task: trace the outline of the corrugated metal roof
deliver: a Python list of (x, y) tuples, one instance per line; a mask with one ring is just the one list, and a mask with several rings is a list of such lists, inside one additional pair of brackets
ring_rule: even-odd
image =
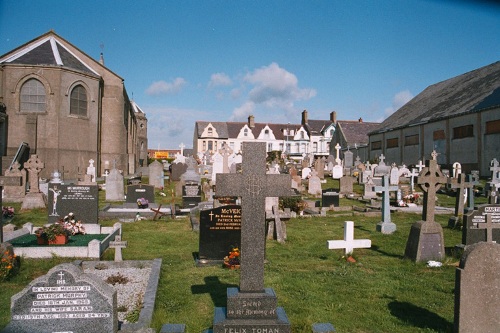
[(435, 84), (428, 87), (385, 120), (380, 125), (373, 133), (381, 132), (427, 122), (435, 121), (471, 112), (476, 112), (488, 106), (491, 107), (498, 104), (500, 83), (500, 61), (444, 81)]

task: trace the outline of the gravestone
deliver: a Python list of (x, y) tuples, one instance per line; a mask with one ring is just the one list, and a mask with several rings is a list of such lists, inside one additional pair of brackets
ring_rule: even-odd
[(490, 333), (498, 332), (500, 327), (500, 318), (499, 314), (500, 304), (500, 244), (482, 242), (467, 247), (456, 270), (455, 289), (454, 332), (481, 333), (489, 332)]
[(353, 167), (353, 162), (354, 164), (353, 157), (353, 153), (350, 151), (348, 150), (344, 152), (344, 167), (349, 168)]
[(29, 186), (29, 190), (22, 202), (21, 210), (27, 210), (37, 208), (46, 208), (45, 202), (43, 194), (40, 190), (39, 185), (39, 173), (44, 169), (44, 163), (40, 160), (36, 154), (33, 154), (28, 161), (24, 163), (24, 168), (28, 171)]
[(96, 182), (96, 167), (95, 169), (94, 162), (96, 162), (92, 159), (89, 160), (89, 165), (87, 168), (86, 174), (90, 176), (90, 182)]
[(71, 212), (75, 215), (76, 219), (84, 223), (89, 224), (98, 223), (98, 213), (99, 209), (98, 204), (98, 185), (81, 185), (67, 184), (49, 183), (48, 198), (48, 208), (47, 210), (49, 223), (55, 223)]
[(464, 222), (462, 232), (462, 243), (467, 246), (481, 242), (494, 241), (500, 244), (500, 204), (487, 204), (478, 206), (478, 210), (475, 210), (464, 215)]
[(349, 255), (353, 253), (354, 248), (371, 248), (371, 240), (367, 239), (354, 239), (354, 221), (345, 221), (344, 226), (344, 240), (331, 240), (327, 241), (327, 249), (345, 249), (345, 255)]
[(106, 178), (106, 201), (125, 201), (124, 186), (124, 178), (120, 171), (114, 167)]
[(373, 168), (373, 173), (374, 177), (381, 177), (384, 175), (388, 175), (390, 174), (391, 166), (386, 165), (385, 161), (385, 157), (382, 153), (379, 157), (379, 165)]
[(163, 165), (159, 162), (155, 160), (154, 162), (150, 163), (148, 167), (149, 171), (149, 185), (153, 186), (158, 189), (163, 189), (164, 187), (164, 178), (165, 180)]
[(333, 206), (335, 207), (339, 207), (339, 194), (335, 189), (331, 188), (323, 190), (322, 191), (322, 207), (329, 207)]
[(343, 167), (341, 165), (337, 164), (332, 169), (332, 178), (335, 179), (339, 179), (343, 177)]
[(266, 175), (266, 142), (243, 142), (243, 159), (242, 166), (243, 174), (220, 174), (216, 190), (218, 195), (240, 196), (242, 201), (241, 250), (240, 288), (227, 288), (227, 308), (216, 308), (214, 317), (213, 332), (219, 333), (251, 331), (262, 332), (266, 330), (270, 332), (290, 332), (291, 328), (287, 316), (282, 308), (277, 307), (277, 297), (272, 288), (264, 288), (265, 225), (265, 197), (292, 196), (290, 175)]
[(74, 332), (97, 333), (107, 332), (116, 333), (118, 328), (117, 307), (117, 296), (116, 291), (99, 277), (92, 274), (84, 274), (81, 268), (71, 264), (61, 264), (49, 270), (47, 274), (34, 280), (24, 289), (11, 298), (11, 321), (2, 332), (7, 333), (33, 333)]
[(109, 244), (109, 248), (113, 248), (115, 251), (114, 262), (119, 262), (123, 261), (122, 254), (122, 248), (126, 248), (128, 244), (128, 242), (126, 241), (122, 241), (120, 235), (116, 235), (114, 241), (110, 241)]
[(441, 260), (445, 256), (444, 247), (444, 240), (442, 226), (434, 221), (436, 191), (448, 180), (442, 174), (438, 167), (436, 159), (437, 153), (433, 152), (433, 159), (426, 161), (426, 167), (422, 169), (418, 177), (417, 182), (421, 187), (424, 192), (424, 203), (422, 216), (422, 220), (417, 222), (412, 225), (405, 249), (405, 256), (416, 262), (432, 260)]
[(126, 202), (129, 203), (137, 203), (137, 200), (142, 198), (146, 199), (149, 203), (154, 203), (155, 201), (155, 193), (154, 186), (150, 185), (142, 184), (139, 184), (135, 185), (128, 185), (127, 188)]
[(182, 191), (183, 207), (186, 208), (193, 208), (197, 206), (201, 201), (201, 187), (199, 184), (195, 183), (189, 183), (184, 185), (183, 184)]
[(309, 178), (312, 170), (308, 167), (304, 167), (302, 170), (302, 172), (301, 176), (303, 180)]
[(454, 164), (453, 162), (452, 177), (457, 179), (462, 172), (462, 167), (460, 163), (459, 162), (455, 162)]
[(179, 181), (182, 174), (184, 174), (186, 171), (188, 166), (184, 163), (173, 163), (171, 166), (171, 170), (170, 179), (173, 181)]
[(199, 257), (200, 263), (222, 263), (224, 258), (233, 247), (239, 247), (241, 243), (241, 206), (237, 205), (229, 205), (200, 211)]
[(217, 174), (221, 174), (224, 173), (224, 159), (222, 155), (220, 153), (216, 152), (212, 157), (213, 162), (212, 165), (212, 181), (215, 185), (216, 184), (217, 178)]
[(310, 175), (308, 182), (308, 193), (312, 195), (317, 196), (321, 195), (321, 190), (322, 192), (321, 185), (321, 181), (317, 174), (316, 170), (313, 169)]
[(377, 224), (376, 230), (385, 234), (391, 234), (396, 231), (396, 224), (391, 221), (390, 210), (390, 191), (397, 191), (399, 186), (391, 186), (390, 184), (388, 175), (384, 175), (382, 179), (382, 186), (374, 186), (373, 190), (377, 192), (382, 192), (382, 221)]
[(22, 202), (25, 196), (26, 192), (26, 170), (24, 169), (20, 170), (20, 165), (16, 160), (9, 169), (7, 169), (4, 174), (7, 177), (21, 177), (21, 184), (11, 186), (7, 186), (7, 185), (3, 187), (4, 191), (3, 196), (4, 194), (4, 200), (8, 202)]
[(353, 185), (355, 180), (356, 179), (351, 176), (348, 175), (344, 176), (339, 179), (339, 183), (340, 187), (339, 192), (342, 194), (348, 194), (353, 193)]
[(389, 181), (390, 185), (398, 185), (399, 183), (399, 176), (400, 178), (399, 170), (394, 164), (391, 168), (390, 172), (390, 176)]
[(466, 177), (467, 183), (471, 184), (470, 185), (470, 189), (467, 192), (467, 207), (465, 208), (465, 212), (470, 212), (474, 210), (475, 206), (475, 199), (474, 186), (479, 185), (479, 176), (474, 174), (468, 174)]
[(454, 216), (451, 216), (447, 225), (452, 228), (456, 227), (462, 224), (462, 218), (463, 216), (465, 203), (467, 200), (466, 192), (473, 192), (472, 189), (473, 185), (466, 181), (466, 175), (460, 172), (458, 173), (456, 178), (449, 178), (448, 182), (450, 187), (457, 190), (456, 193), (455, 209)]

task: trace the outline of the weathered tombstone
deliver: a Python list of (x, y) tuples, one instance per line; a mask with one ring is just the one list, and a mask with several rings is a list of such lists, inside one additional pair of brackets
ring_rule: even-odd
[(464, 215), (464, 222), (462, 232), (462, 243), (467, 246), (481, 242), (490, 241), (494, 241), (500, 244), (500, 204), (486, 204), (478, 206), (478, 210), (475, 210)]
[(302, 173), (301, 175), (302, 179), (306, 179), (309, 178), (309, 177), (311, 173), (311, 168), (307, 167), (305, 167), (302, 169)]
[(462, 224), (462, 219), (464, 211), (465, 202), (467, 201), (467, 192), (473, 192), (472, 189), (473, 185), (466, 181), (466, 175), (460, 172), (458, 173), (456, 178), (449, 178), (448, 181), (451, 188), (457, 190), (456, 195), (455, 209), (454, 216), (451, 216), (447, 225), (452, 228)]
[(225, 143), (223, 143), (222, 148), (218, 150), (222, 157), (222, 173), (229, 173), (229, 157), (232, 153), (233, 155), (233, 150)]
[(389, 177), (385, 174), (382, 179), (382, 186), (374, 186), (373, 190), (377, 192), (382, 192), (382, 221), (377, 224), (376, 230), (385, 234), (391, 234), (396, 231), (396, 224), (391, 221), (390, 210), (390, 191), (397, 191), (399, 186), (391, 186), (389, 183)]
[(391, 166), (386, 165), (385, 161), (385, 157), (382, 153), (379, 157), (379, 162), (378, 166), (373, 169), (374, 171), (374, 176), (377, 177), (381, 177), (384, 175), (389, 175), (391, 170)]
[(53, 268), (45, 275), (34, 280), (23, 290), (11, 298), (11, 321), (2, 332), (11, 333), (29, 333), (74, 332), (97, 333), (107, 332), (116, 333), (118, 328), (117, 305), (117, 296), (116, 291), (99, 277), (92, 274), (84, 274), (81, 268), (71, 264), (61, 264)]
[(216, 184), (217, 176), (217, 174), (221, 174), (224, 173), (224, 159), (222, 155), (220, 153), (216, 152), (212, 157), (213, 162), (212, 165), (212, 180), (214, 184)]
[(480, 333), (487, 332), (498, 332), (500, 327), (500, 318), (499, 314), (500, 304), (500, 244), (482, 242), (467, 247), (456, 270), (455, 289), (454, 332)]
[(353, 193), (353, 184), (355, 180), (356, 179), (351, 176), (347, 175), (342, 177), (339, 179), (339, 193), (344, 194), (348, 194)]
[(466, 177), (467, 183), (471, 184), (470, 185), (470, 189), (467, 192), (467, 207), (465, 208), (465, 212), (470, 212), (474, 210), (475, 204), (475, 199), (474, 186), (479, 184), (479, 177), (473, 174), (468, 174)]
[(184, 174), (186, 171), (188, 166), (184, 163), (173, 163), (171, 166), (171, 173), (170, 177), (172, 181), (179, 181), (182, 174)]
[(336, 151), (336, 155), (335, 159), (336, 165), (341, 165), (340, 153), (341, 147), (338, 142), (334, 147)]
[(155, 160), (155, 161), (151, 163), (148, 165), (149, 173), (149, 185), (151, 185), (158, 189), (163, 189), (164, 187), (164, 177), (165, 179), (163, 165), (159, 162)]
[(308, 193), (312, 195), (317, 196), (321, 195), (321, 181), (317, 174), (316, 170), (313, 169), (310, 175), (308, 182)]
[(349, 150), (348, 150), (344, 152), (344, 167), (349, 168), (353, 167), (353, 162), (354, 164), (353, 157), (353, 153)]
[(239, 247), (241, 243), (241, 206), (237, 205), (229, 205), (200, 211), (200, 216), (199, 257), (200, 263), (222, 263), (224, 258), (233, 247)]
[(412, 168), (412, 169), (408, 176), (409, 176), (410, 180), (410, 190), (412, 194), (414, 191), (414, 177), (417, 177), (419, 173), (418, 173), (416, 168)]
[(421, 187), (424, 192), (424, 203), (422, 216), (422, 220), (417, 222), (412, 225), (405, 249), (405, 256), (416, 262), (431, 260), (441, 260), (445, 256), (444, 247), (444, 240), (442, 226), (434, 221), (435, 201), (436, 191), (448, 180), (443, 176), (438, 167), (437, 162), (434, 158), (438, 155), (433, 151), (433, 159), (426, 161), (426, 167), (420, 173), (417, 182)]
[(390, 172), (390, 176), (389, 181), (390, 185), (398, 185), (399, 183), (399, 177), (400, 177), (399, 173), (399, 169), (394, 165), (393, 167), (392, 165)]
[(371, 248), (371, 240), (367, 239), (354, 239), (354, 221), (345, 221), (344, 226), (344, 240), (331, 240), (327, 241), (327, 249), (345, 249), (345, 254), (348, 255), (352, 254), (354, 248)]
[(120, 171), (114, 167), (106, 178), (106, 201), (125, 201), (124, 186), (124, 178)]
[(364, 188), (363, 199), (370, 199), (375, 198), (377, 197), (376, 193), (373, 189), (374, 184), (372, 176), (368, 176), (367, 179), (366, 183), (364, 183)]
[(188, 208), (193, 208), (197, 206), (201, 201), (201, 187), (199, 184), (195, 183), (187, 183), (189, 184), (185, 184), (182, 188), (182, 191), (183, 207)]
[(460, 163), (459, 162), (455, 162), (454, 164), (453, 162), (453, 166), (452, 177), (457, 179), (462, 172), (462, 167)]
[(21, 210), (25, 210), (37, 208), (44, 208), (46, 207), (43, 195), (39, 188), (39, 173), (44, 169), (44, 163), (40, 160), (36, 154), (33, 154), (28, 161), (24, 163), (24, 168), (27, 170), (29, 179), (29, 191), (26, 195), (21, 206)]
[(227, 288), (227, 309), (221, 308), (216, 308), (214, 318), (213, 330), (215, 333), (252, 331), (261, 332), (265, 329), (274, 332), (291, 332), (290, 324), (286, 315), (282, 308), (277, 307), (277, 297), (272, 288), (264, 288), (265, 226), (265, 197), (273, 197), (288, 196), (292, 194), (290, 186), (291, 180), (289, 175), (266, 175), (266, 144), (262, 142), (243, 142), (243, 157), (242, 174), (221, 174), (218, 179), (217, 190), (218, 195), (240, 196), (242, 201), (241, 258), (240, 288)]
[(339, 193), (334, 190), (336, 189), (330, 188), (322, 191), (322, 207), (332, 207), (330, 206), (338, 207), (339, 205)]
[(114, 241), (110, 241), (109, 244), (109, 248), (113, 248), (115, 251), (114, 262), (119, 262), (123, 261), (122, 254), (122, 248), (126, 248), (128, 244), (128, 242), (126, 241), (122, 241), (120, 235), (116, 235)]
[(10, 202), (22, 202), (25, 196), (26, 192), (26, 170), (24, 169), (20, 170), (20, 165), (16, 160), (9, 169), (7, 169), (4, 174), (7, 177), (21, 177), (21, 184), (10, 186), (4, 186), (4, 197), (5, 201)]
[(343, 167), (341, 165), (337, 164), (332, 169), (332, 178), (335, 179), (339, 179), (343, 177)]
[(71, 212), (75, 215), (77, 219), (84, 223), (92, 224), (93, 223), (98, 223), (98, 185), (81, 185), (65, 184), (49, 183), (48, 200), (48, 208), (47, 210), (49, 223), (55, 223)]
[(142, 198), (146, 199), (149, 203), (154, 203), (155, 201), (154, 191), (154, 186), (143, 184), (138, 184), (136, 185), (128, 185), (127, 187), (126, 202), (129, 203), (137, 203), (137, 200)]
[(317, 174), (317, 175), (320, 179), (324, 179), (324, 178), (325, 158), (323, 156), (322, 158), (318, 158), (315, 160), (314, 169), (316, 170)]

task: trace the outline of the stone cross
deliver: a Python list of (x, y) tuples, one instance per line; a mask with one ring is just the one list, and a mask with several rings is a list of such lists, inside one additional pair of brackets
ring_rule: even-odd
[(500, 181), (499, 176), (500, 170), (499, 163), (495, 157), (490, 163), (490, 171), (492, 171), (492, 177), (491, 182), (496, 183)]
[(114, 241), (110, 241), (109, 243), (109, 247), (115, 249), (115, 256), (114, 260), (115, 262), (119, 262), (123, 261), (122, 256), (122, 248), (126, 248), (128, 244), (128, 242), (127, 241), (123, 241), (121, 240), (121, 236), (117, 235), (116, 235)]
[(341, 147), (338, 142), (334, 148), (336, 149), (336, 157), (335, 159), (336, 163), (340, 165), (341, 162), (340, 157), (340, 151)]
[(434, 149), (431, 154), (432, 159), (436, 161), (437, 161), (437, 156), (439, 155)]
[(228, 163), (229, 157), (233, 152), (233, 150), (225, 143), (224, 142), (220, 150), (219, 148), (219, 153), (222, 155), (223, 159), (223, 173), (229, 173), (229, 167)]
[(291, 179), (289, 174), (266, 174), (266, 142), (242, 142), (242, 174), (220, 174), (217, 179), (216, 192), (217, 196), (241, 196), (242, 208), (241, 233), (241, 255), (240, 292), (264, 292), (265, 230), (265, 197), (292, 196)]
[(468, 195), (467, 202), (468, 202), (467, 211), (471, 211), (474, 210), (474, 205), (475, 207), (474, 200), (474, 186), (479, 184), (479, 182), (472, 174), (468, 174), (466, 177), (467, 183), (470, 184), (470, 188), (467, 194)]
[(385, 157), (382, 153), (379, 157), (379, 165), (385, 165)]
[[(382, 182), (382, 186), (373, 186), (373, 191), (382, 192), (382, 223), (391, 223), (390, 212), (390, 191), (396, 191), (400, 188), (396, 185), (391, 186), (389, 180), (389, 175), (383, 175)], [(393, 230), (395, 232), (395, 225)]]
[(472, 189), (473, 185), (466, 181), (466, 175), (462, 173), (459, 173), (456, 178), (449, 179), (449, 182), (452, 189), (457, 189), (456, 197), (455, 212), (455, 216), (458, 216), (464, 213), (464, 204), (465, 192), (469, 188), (469, 192), (473, 192)]
[(95, 161), (92, 159), (90, 159), (89, 162), (89, 167), (94, 167), (94, 165), (93, 165)]
[(419, 162), (416, 166), (418, 169), (419, 174), (425, 166), (422, 162), (422, 160), (419, 160)]
[(410, 178), (410, 183), (411, 193), (415, 192), (414, 191), (414, 177), (417, 177), (419, 174), (420, 173), (416, 171), (418, 170), (414, 168), (413, 167), (411, 171), (408, 175)]
[(40, 192), (39, 185), (39, 173), (43, 170), (44, 166), (44, 163), (40, 160), (36, 154), (33, 154), (28, 161), (24, 163), (24, 167), (29, 173), (29, 177), (30, 187), (29, 192), (32, 193), (38, 193)]
[(486, 229), (486, 242), (493, 242), (493, 229), (495, 229), (500, 228), (500, 223), (492, 223), (492, 218), (491, 214), (486, 214), (486, 223), (477, 223), (477, 228), (480, 229)]
[(447, 183), (447, 178), (442, 174), (438, 167), (437, 161), (434, 159), (426, 161), (426, 167), (422, 169), (417, 179), (417, 182), (420, 186), (424, 192), (424, 203), (422, 216), (422, 220), (427, 222), (434, 221), (435, 201), (436, 196), (436, 192), (441, 186), (441, 184)]
[(345, 249), (345, 254), (348, 255), (352, 253), (354, 248), (371, 248), (371, 239), (360, 239), (354, 240), (354, 221), (345, 221), (344, 226), (344, 240), (331, 240), (327, 241), (327, 245), (328, 249)]

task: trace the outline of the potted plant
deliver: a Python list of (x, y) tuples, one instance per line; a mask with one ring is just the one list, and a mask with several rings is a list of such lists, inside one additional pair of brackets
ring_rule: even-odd
[(50, 225), (39, 228), (35, 233), (37, 237), (37, 241), (39, 245), (48, 244), (50, 245), (55, 244), (67, 244), (70, 233), (61, 223), (55, 223)]
[(240, 251), (238, 247), (233, 247), (228, 256), (224, 257), (224, 266), (231, 269), (239, 268), (240, 266)]

